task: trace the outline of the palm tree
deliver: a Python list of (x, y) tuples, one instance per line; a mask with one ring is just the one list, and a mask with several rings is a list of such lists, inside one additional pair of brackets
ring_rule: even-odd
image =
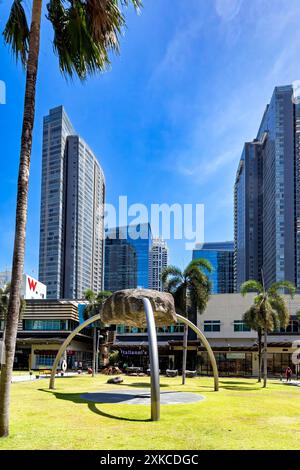
[[(285, 291), (293, 298), (296, 292), (295, 286), (290, 281), (281, 281), (274, 283), (266, 290), (264, 284), (254, 280), (249, 280), (242, 284), (241, 289), (241, 293), (244, 297), (248, 292), (256, 292), (253, 304), (243, 317), (246, 324), (257, 332), (260, 337), (264, 336), (263, 363), (263, 387), (267, 387), (267, 338), (268, 332), (273, 332), (281, 327), (284, 328), (288, 325), (290, 317), (288, 309), (284, 299), (280, 292)], [(258, 367), (262, 367), (260, 363)]]
[[(195, 259), (189, 263), (187, 267), (182, 271), (178, 268), (174, 266), (169, 266), (164, 269), (162, 273), (162, 282), (165, 290), (169, 292), (173, 295), (176, 309), (183, 315), (189, 318), (190, 314), (197, 318), (197, 309), (201, 313), (205, 310), (211, 290), (211, 283), (207, 276), (212, 270), (211, 264), (205, 259)], [(184, 327), (183, 350), (182, 384), (185, 385), (186, 373), (187, 349), (188, 329), (187, 324)], [(191, 320), (195, 321), (195, 317)]]
[[(111, 296), (112, 293), (109, 291), (100, 291), (97, 295), (92, 289), (87, 289), (84, 293), (84, 297), (89, 303), (85, 309), (84, 314), (85, 320), (99, 314), (106, 299)], [(98, 370), (98, 358), (97, 335), (97, 330), (104, 330), (105, 326), (100, 320), (93, 324), (93, 361), (92, 371), (93, 377)]]
[(249, 310), (244, 313), (243, 317), (243, 321), (248, 327), (257, 332), (257, 336), (258, 358), (259, 365), (258, 370), (258, 382), (261, 383), (261, 379), (262, 357), (262, 329), (260, 325), (256, 323), (256, 309), (251, 307)]
[[(10, 388), (16, 342), (20, 297), (19, 293), (24, 263), (25, 242), (28, 199), (28, 189), (33, 128), (34, 124), (36, 87), (39, 58), (42, 0), (32, 0), (30, 27), (21, 0), (13, 0), (9, 17), (3, 33), (5, 42), (10, 45), (13, 53), (22, 63), (26, 70), (26, 80), (18, 182), (14, 248), (13, 253), (11, 289), (8, 308), (5, 343), (6, 363), (2, 368), (0, 387), (0, 437), (8, 436), (9, 432), (9, 412)], [(54, 31), (53, 46), (59, 60), (60, 71), (67, 76), (78, 76), (81, 81), (94, 72), (105, 70), (109, 63), (109, 52), (119, 52), (119, 38), (125, 25), (125, 19), (123, 13), (123, 7), (132, 3), (137, 10), (141, 5), (141, 0), (50, 0), (47, 4), (47, 18), (51, 23)]]
[[(3, 321), (3, 327), (2, 342), (6, 341), (5, 340), (6, 332), (6, 326), (8, 309), (10, 292), (10, 283), (8, 283), (4, 288), (0, 289), (0, 320)], [(22, 314), (25, 308), (26, 304), (25, 300), (21, 298), (20, 301), (19, 318), (19, 322), (22, 317)], [(0, 355), (0, 366), (1, 364), (3, 350), (1, 348)]]

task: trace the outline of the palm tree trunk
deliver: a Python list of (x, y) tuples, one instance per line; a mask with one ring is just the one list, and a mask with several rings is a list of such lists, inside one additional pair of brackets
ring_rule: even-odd
[(92, 374), (93, 378), (95, 376), (96, 368), (96, 337), (97, 333), (96, 326), (94, 326), (93, 331), (93, 355), (92, 370)]
[(186, 380), (186, 372), (187, 354), (187, 350), (188, 332), (188, 326), (186, 325), (184, 325), (184, 329), (183, 346), (183, 354), (182, 373), (182, 385), (184, 385)]
[(20, 305), (20, 286), (22, 278), (24, 263), (25, 244), (28, 198), (28, 189), (33, 126), (34, 126), (36, 85), (38, 65), (40, 38), (40, 28), (42, 4), (42, 0), (33, 0), (32, 7), (32, 13), (29, 42), (29, 50), (26, 77), (24, 108), (18, 181), (17, 201), (14, 245), (10, 293), (7, 318), (5, 344), (6, 362), (2, 367), (1, 371), (0, 392), (0, 437), (8, 436), (9, 432), (9, 422), (10, 390), (15, 351)]
[(261, 378), (262, 360), (262, 338), (261, 331), (259, 331), (258, 334), (258, 358), (259, 362), (258, 371), (258, 382), (261, 383)]
[(265, 329), (264, 334), (264, 358), (263, 360), (264, 364), (263, 379), (263, 387), (266, 388), (267, 384), (267, 332)]
[(96, 339), (96, 354), (95, 365), (95, 369), (96, 373), (98, 373), (99, 367), (99, 338), (100, 332), (101, 331), (97, 330)]

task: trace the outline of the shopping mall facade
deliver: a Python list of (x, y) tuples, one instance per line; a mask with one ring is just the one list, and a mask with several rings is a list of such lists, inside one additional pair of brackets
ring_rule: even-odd
[[(243, 298), (240, 294), (217, 294), (211, 296), (206, 311), (202, 314), (197, 316), (197, 324), (207, 337), (214, 352), (217, 362), (220, 376), (245, 376), (249, 377), (257, 375), (258, 369), (258, 356), (257, 333), (246, 326), (242, 320), (244, 312), (249, 308), (253, 301), (254, 295), (250, 294)], [(295, 369), (292, 363), (293, 343), (300, 339), (300, 323), (297, 318), (296, 314), (300, 309), (300, 295), (296, 295), (292, 300), (286, 297), (286, 301), (291, 317), (289, 326), (284, 330), (268, 334), (268, 367), (270, 375), (279, 376), (283, 373), (288, 365)], [(115, 347), (120, 350), (121, 359), (128, 364), (146, 367), (148, 363), (147, 336), (143, 330), (118, 326)], [(161, 371), (172, 367), (181, 371), (183, 328), (182, 324), (158, 330), (158, 340)], [(200, 342), (190, 333), (188, 344), (187, 366), (188, 370), (197, 370), (200, 375), (208, 375), (212, 373), (208, 356)]]
[[(242, 321), (243, 314), (253, 302), (253, 295), (249, 294), (245, 298), (238, 294), (217, 294), (211, 296), (206, 311), (197, 317), (197, 323), (208, 339), (215, 354), (219, 370), (221, 376), (255, 376), (258, 370), (257, 333), (249, 329)], [(84, 302), (64, 300), (36, 300), (26, 300), (26, 308), (19, 323), (15, 364), (16, 369), (29, 369), (50, 368), (57, 352), (64, 339), (84, 320)], [(286, 298), (291, 318), (289, 326), (283, 330), (268, 335), (268, 366), (270, 375), (281, 376), (288, 365), (294, 367), (292, 363), (293, 343), (300, 339), (300, 324), (296, 315), (300, 308), (300, 295), (296, 295), (293, 300)], [(149, 366), (147, 335), (146, 330), (119, 325), (114, 335), (110, 335), (109, 347), (119, 350), (120, 366), (138, 366), (146, 370)], [(177, 324), (157, 330), (160, 366), (162, 372), (169, 368), (181, 370), (182, 356), (183, 325)], [(92, 328), (87, 328), (74, 337), (67, 350), (67, 364), (69, 369), (74, 369), (80, 361), (84, 368), (92, 364)], [(198, 339), (190, 331), (188, 345), (187, 368), (191, 370), (197, 370), (200, 375), (211, 375), (211, 370), (209, 360), (206, 352)], [(99, 365), (107, 363), (107, 343), (100, 347)], [(4, 321), (0, 318), (0, 339), (3, 332)]]

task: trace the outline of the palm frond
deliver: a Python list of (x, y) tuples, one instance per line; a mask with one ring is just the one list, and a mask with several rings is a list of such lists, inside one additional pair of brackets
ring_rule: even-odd
[(207, 283), (193, 283), (193, 285), (191, 291), (192, 304), (195, 304), (201, 315), (202, 312), (203, 313), (207, 305), (211, 291), (211, 284), (209, 280), (208, 279)]
[(63, 74), (70, 76), (77, 75), (82, 81), (90, 74), (100, 71), (104, 71), (110, 64), (109, 55), (110, 50), (118, 54), (119, 51), (119, 39), (125, 25), (125, 19), (122, 11), (122, 7), (127, 6), (131, 2), (137, 10), (141, 7), (141, 0), (50, 0), (47, 6), (48, 13), (47, 17), (52, 24), (54, 32), (54, 38), (53, 43), (54, 49), (58, 56), (60, 69)]
[(95, 292), (91, 289), (86, 289), (84, 292), (84, 298), (91, 303), (92, 302), (94, 302), (96, 298), (96, 296)]
[(249, 280), (245, 282), (244, 282), (241, 287), (240, 290), (241, 294), (244, 296), (248, 293), (252, 292), (261, 293), (263, 292), (263, 287), (261, 283), (255, 280)]
[(181, 270), (175, 266), (171, 265), (163, 269), (161, 276), (162, 283), (165, 284), (168, 278), (171, 277), (176, 277), (183, 278)]
[(177, 289), (182, 283), (182, 278), (178, 276), (174, 276), (173, 278), (167, 279), (163, 285), (164, 290), (170, 293), (174, 293)]
[(194, 270), (194, 268), (198, 268), (198, 270), (200, 270), (204, 269), (204, 272), (211, 273), (213, 270), (213, 268), (211, 264), (208, 260), (203, 258), (198, 258), (200, 259), (196, 259), (192, 260), (186, 268), (183, 275), (188, 276), (190, 271)]
[(112, 292), (110, 291), (103, 290), (98, 293), (96, 297), (96, 302), (99, 304), (103, 304), (107, 298), (108, 299), (112, 294)]
[(141, 11), (139, 10), (141, 9), (143, 5), (142, 0), (122, 0), (122, 2), (121, 3), (126, 6), (128, 6), (130, 2), (131, 3), (132, 3), (134, 7), (137, 11)]
[(107, 51), (103, 42), (97, 42), (93, 39), (86, 8), (86, 4), (79, 0), (74, 0), (69, 2), (70, 4), (68, 8), (64, 7), (62, 0), (50, 0), (47, 6), (48, 12), (48, 18), (51, 22), (54, 30), (54, 38), (53, 43), (54, 49), (59, 58), (60, 69), (63, 73), (72, 77), (75, 73), (82, 81), (89, 75), (94, 73), (98, 70), (105, 70), (109, 62)]
[(5, 42), (10, 45), (15, 56), (18, 61), (19, 57), (24, 67), (26, 65), (29, 46), (29, 29), (25, 12), (22, 4), (22, 0), (14, 0), (11, 8), (9, 18), (4, 29), (3, 34)]
[(290, 316), (288, 308), (285, 301), (283, 297), (279, 295), (273, 295), (269, 300), (273, 310), (276, 312), (276, 317), (277, 315), (279, 327), (286, 328), (288, 325), (290, 320)]
[(125, 24), (125, 19), (119, 7), (118, 2), (110, 0), (87, 0), (86, 5), (87, 17), (92, 37), (95, 42), (102, 42), (107, 47), (118, 52), (119, 50), (119, 36), (122, 32), (122, 28)]
[(256, 305), (252, 305), (243, 315), (242, 319), (245, 324), (250, 328), (256, 331), (261, 327), (258, 327), (257, 316), (258, 318), (259, 313), (258, 309)]
[(292, 283), (289, 281), (281, 281), (274, 283), (269, 287), (268, 292), (270, 296), (277, 294), (279, 290), (282, 291), (287, 291), (288, 294), (293, 298), (296, 293), (296, 288), (293, 283)]
[(184, 316), (186, 316), (187, 306), (187, 288), (185, 284), (181, 283), (173, 294), (176, 311)]

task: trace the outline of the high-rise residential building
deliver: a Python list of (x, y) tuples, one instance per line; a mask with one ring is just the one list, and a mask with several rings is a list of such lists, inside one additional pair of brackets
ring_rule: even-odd
[(149, 258), (149, 288), (154, 290), (163, 291), (163, 287), (161, 277), (162, 272), (168, 265), (168, 249), (167, 245), (165, 241), (159, 238), (154, 238), (152, 244), (150, 251)]
[(105, 181), (103, 172), (99, 163), (92, 151), (82, 138), (76, 134), (64, 109), (61, 105), (49, 111), (49, 115), (44, 118), (42, 172), (40, 238), (39, 271), (39, 280), (47, 285), (47, 297), (51, 299), (67, 298), (71, 299), (82, 298), (84, 291), (89, 288), (97, 292), (103, 289), (104, 228), (103, 224), (105, 191)]
[(229, 241), (227, 242), (210, 242), (201, 244), (197, 244), (193, 252), (193, 259), (205, 258), (212, 264), (212, 272), (207, 274), (212, 284), (212, 293), (215, 294), (234, 293), (234, 271), (233, 267), (234, 263), (234, 242)]
[(293, 85), (275, 87), (271, 101), (266, 109), (261, 122), (256, 141), (247, 144), (250, 150), (247, 160), (244, 150), (240, 164), (235, 185), (235, 275), (236, 289), (239, 290), (241, 283), (250, 278), (261, 279), (262, 272), (267, 287), (275, 281), (288, 280), (294, 283), (299, 291), (300, 287), (300, 107), (299, 100), (295, 100)]
[[(107, 246), (115, 245), (116, 246), (120, 240), (124, 241), (133, 248), (136, 255), (137, 283), (135, 287), (144, 288), (149, 288), (149, 253), (152, 239), (150, 223), (142, 223), (144, 224), (130, 225), (106, 230), (106, 242)], [(111, 272), (112, 267), (106, 259), (105, 264), (105, 279), (110, 279), (112, 275)], [(109, 284), (105, 282), (105, 287), (108, 291)], [(123, 282), (120, 282), (120, 289), (122, 288)], [(130, 261), (131, 267), (132, 265), (132, 261)], [(131, 255), (130, 259), (132, 259)]]
[(264, 134), (262, 139), (251, 142), (245, 144), (237, 172), (234, 190), (234, 200), (235, 204), (234, 219), (235, 243), (234, 271), (235, 273), (235, 287), (239, 292), (241, 284), (247, 280), (253, 279), (260, 280), (261, 276), (263, 241), (262, 219), (263, 213), (262, 180), (262, 168), (263, 152), (266, 140), (266, 134)]
[(105, 259), (104, 282), (105, 290), (113, 292), (124, 289), (131, 289), (137, 287), (137, 256), (134, 247), (127, 242), (127, 240), (114, 239), (106, 238), (105, 245)]

